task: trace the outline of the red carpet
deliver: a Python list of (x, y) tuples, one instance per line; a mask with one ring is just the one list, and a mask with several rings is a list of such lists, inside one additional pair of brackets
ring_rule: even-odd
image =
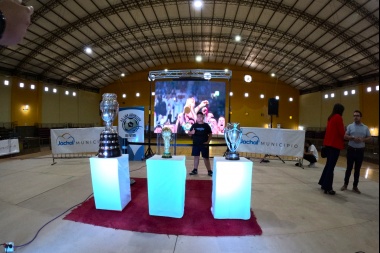
[(165, 217), (150, 216), (148, 210), (147, 181), (145, 178), (135, 178), (136, 184), (131, 186), (132, 201), (128, 204), (122, 212), (101, 210), (96, 210), (93, 197), (88, 200), (68, 214), (64, 219), (99, 226), (117, 229), (150, 233), (176, 235), (205, 236), (236, 236), (261, 235), (262, 231), (253, 213), (250, 220), (218, 220), (214, 219), (210, 210), (211, 206), (211, 202), (212, 182), (208, 180), (190, 180), (186, 181), (185, 211), (182, 219), (169, 218)]

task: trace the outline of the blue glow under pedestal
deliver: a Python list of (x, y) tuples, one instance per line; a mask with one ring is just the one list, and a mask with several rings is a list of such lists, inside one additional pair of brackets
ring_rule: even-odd
[(173, 158), (168, 159), (164, 159), (160, 156), (156, 155), (146, 161), (147, 165), (148, 194), (149, 214), (155, 216), (162, 216), (176, 218), (182, 218), (184, 214), (185, 198), (186, 172), (185, 160), (186, 160), (185, 156), (173, 156)]
[(215, 219), (238, 219), (249, 220), (251, 216), (251, 198), (253, 162), (245, 158), (241, 158), (237, 161), (226, 160), (224, 157), (215, 157), (213, 166), (214, 170), (213, 178), (212, 197), (212, 206), (211, 210)]
[(90, 158), (91, 175), (96, 209), (122, 211), (131, 200), (129, 165), (129, 160), (128, 155), (122, 155), (121, 157), (113, 158), (100, 158), (94, 157)]

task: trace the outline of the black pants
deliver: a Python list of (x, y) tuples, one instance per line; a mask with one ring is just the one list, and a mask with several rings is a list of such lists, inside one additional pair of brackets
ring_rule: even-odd
[(308, 161), (312, 164), (312, 163), (316, 163), (317, 161), (315, 156), (313, 155), (304, 155), (303, 158)]
[(327, 149), (327, 160), (323, 172), (319, 181), (319, 184), (323, 189), (328, 191), (333, 189), (332, 184), (333, 186), (334, 170), (339, 157), (340, 151), (341, 150), (331, 147), (326, 147)]
[(354, 181), (353, 186), (356, 187), (358, 186), (360, 174), (360, 171), (362, 164), (364, 156), (364, 148), (353, 148), (349, 146), (347, 150), (347, 167), (344, 180), (346, 186), (347, 185), (348, 185), (352, 170), (354, 167)]

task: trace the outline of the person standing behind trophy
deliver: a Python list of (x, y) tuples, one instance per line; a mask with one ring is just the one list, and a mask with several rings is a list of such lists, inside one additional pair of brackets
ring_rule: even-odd
[(204, 117), (203, 113), (199, 111), (197, 114), (197, 123), (193, 124), (188, 134), (192, 137), (193, 141), (192, 156), (194, 156), (194, 169), (188, 174), (193, 175), (198, 175), (198, 169), (201, 152), (204, 160), (205, 165), (208, 171), (208, 176), (212, 176), (213, 172), (211, 168), (209, 157), (209, 149), (208, 144), (210, 143), (212, 136), (212, 132), (211, 128), (208, 124), (204, 122)]
[(21, 0), (0, 0), (0, 46), (6, 46), (15, 45), (22, 41), (26, 33), (28, 28), (31, 23), (31, 17), (34, 11), (33, 6), (23, 6)]
[(371, 135), (368, 127), (361, 122), (362, 114), (359, 110), (355, 110), (353, 116), (355, 121), (347, 127), (345, 138), (347, 140), (349, 140), (347, 151), (347, 167), (344, 180), (344, 184), (341, 188), (342, 192), (348, 189), (347, 188), (351, 174), (351, 172), (355, 163), (354, 178), (353, 187), (353, 191), (359, 194), (361, 193), (357, 186), (358, 186), (360, 174), (360, 171), (364, 156), (365, 143), (371, 139)]
[(345, 130), (342, 117), (344, 110), (344, 106), (338, 103), (334, 105), (332, 114), (329, 116), (323, 145), (327, 148), (327, 160), (323, 172), (319, 181), (319, 185), (320, 185), (325, 194), (334, 195), (336, 193), (333, 189), (334, 170), (340, 154), (340, 150), (344, 149), (344, 142)]

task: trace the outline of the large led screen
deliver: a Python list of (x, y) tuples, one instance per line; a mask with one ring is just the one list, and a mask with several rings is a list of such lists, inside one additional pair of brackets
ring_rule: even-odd
[(155, 133), (160, 133), (163, 127), (170, 127), (174, 133), (183, 134), (187, 133), (196, 120), (197, 111), (202, 111), (205, 116), (205, 122), (209, 124), (214, 134), (223, 134), (226, 121), (225, 118), (226, 91), (226, 84), (223, 82), (201, 81), (187, 81), (168, 81), (156, 82), (156, 86), (154, 112), (154, 125)]

